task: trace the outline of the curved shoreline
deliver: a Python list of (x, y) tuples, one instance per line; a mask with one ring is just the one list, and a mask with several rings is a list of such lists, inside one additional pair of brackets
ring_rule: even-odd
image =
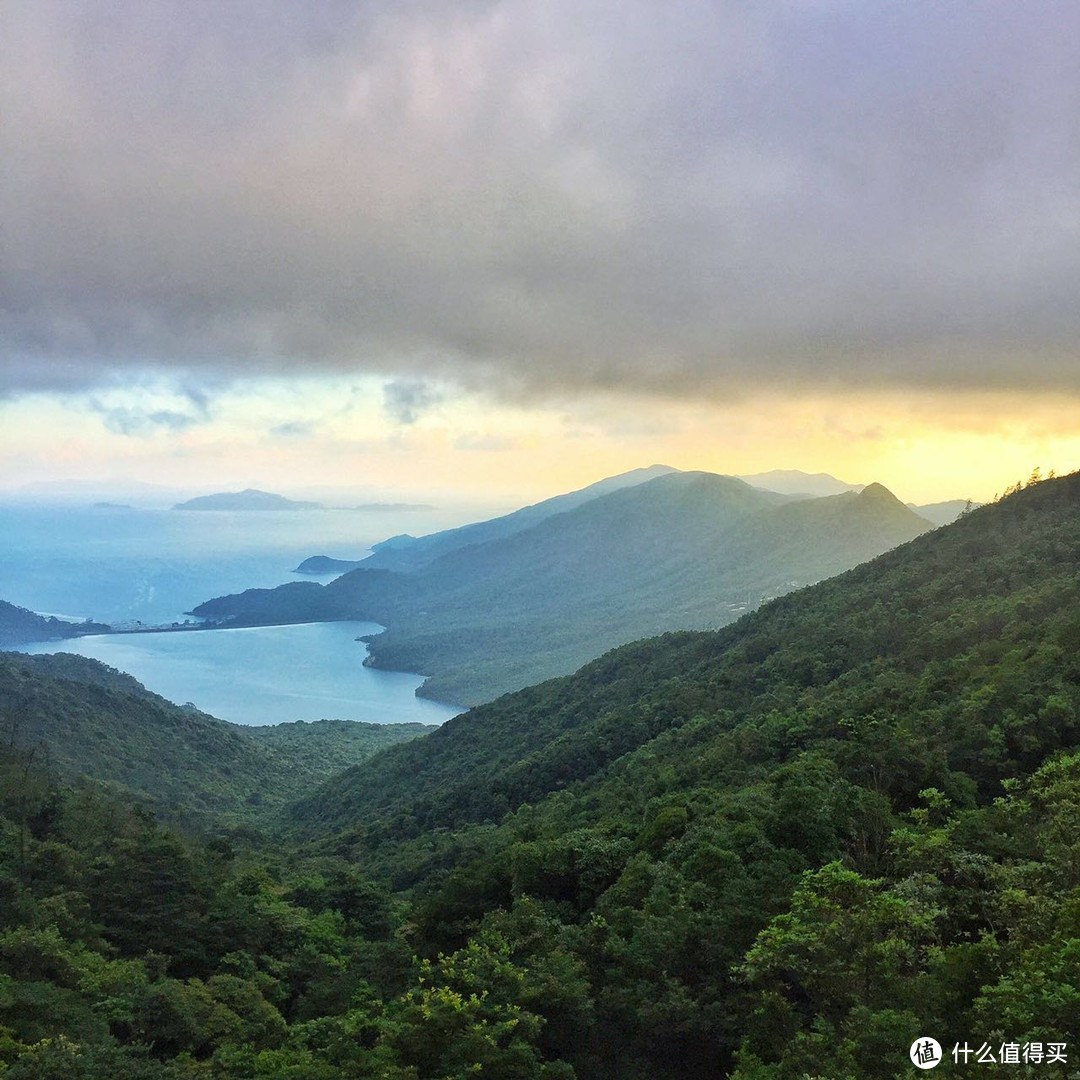
[[(297, 620), (290, 623), (222, 626), (209, 623), (116, 628), (71, 639), (28, 642), (10, 648), (23, 653), (57, 653), (67, 651), (89, 656), (133, 676), (153, 691), (175, 701), (206, 698), (209, 713), (233, 719), (221, 706), (216, 714), (208, 699), (217, 694), (228, 697), (235, 683), (254, 677), (252, 695), (265, 695), (268, 709), (280, 709), (280, 701), (293, 700), (299, 709), (292, 719), (311, 711), (313, 719), (336, 715), (373, 722), (440, 722), (465, 710), (466, 706), (420, 693), (428, 679), (423, 673), (389, 669), (367, 663), (367, 639), (386, 629), (372, 620)], [(285, 630), (309, 627), (313, 630), (285, 645), (272, 638), (263, 645), (242, 646), (231, 634), (234, 644), (215, 646), (192, 645), (192, 653), (184, 646), (139, 646), (137, 639), (216, 630)], [(199, 665), (190, 671), (190, 681), (181, 667), (189, 657)], [(437, 720), (424, 713), (429, 707), (446, 714)], [(405, 700), (415, 701), (420, 714), (412, 716)], [(363, 653), (358, 664), (354, 645), (361, 644)], [(324, 712), (314, 717), (321, 701), (327, 701)], [(304, 674), (296, 680), (287, 674), (293, 669)], [(137, 650), (140, 662), (136, 664), (129, 650)], [(340, 626), (343, 633), (319, 631)], [(386, 713), (398, 718), (390, 721), (379, 720)], [(358, 677), (358, 668), (371, 674)], [(263, 659), (268, 648), (272, 659)], [(159, 677), (159, 671), (165, 673), (164, 684)], [(310, 693), (304, 693), (305, 677)], [(221, 650), (220, 663), (214, 659)]]

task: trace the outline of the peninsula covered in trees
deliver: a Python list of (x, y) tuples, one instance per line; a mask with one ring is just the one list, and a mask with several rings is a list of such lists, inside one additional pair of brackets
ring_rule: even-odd
[(420, 693), (439, 700), (472, 705), (575, 668), (613, 646), (670, 630), (714, 628), (729, 623), (764, 601), (851, 567), (934, 527), (880, 485), (820, 498), (781, 494), (754, 487), (735, 477), (654, 466), (498, 518), (421, 538), (397, 537), (376, 546), (372, 556), (330, 583), (300, 582), (208, 600), (191, 612), (222, 627), (356, 618), (374, 620), (388, 629), (368, 640), (371, 664), (389, 669), (422, 672), (428, 677)]

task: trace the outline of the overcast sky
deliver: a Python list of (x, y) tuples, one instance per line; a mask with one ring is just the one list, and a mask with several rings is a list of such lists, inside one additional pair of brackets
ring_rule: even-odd
[(1071, 0), (634, 2), (463, 0), (459, 2), (8, 0), (0, 6), (0, 484), (102, 471), (193, 480), (225, 457), (232, 480), (308, 482), (319, 476), (396, 487), (454, 485), (543, 494), (654, 460), (733, 472), (792, 466), (909, 486), (912, 496), (991, 494), (1034, 466), (1080, 467), (1080, 6)]

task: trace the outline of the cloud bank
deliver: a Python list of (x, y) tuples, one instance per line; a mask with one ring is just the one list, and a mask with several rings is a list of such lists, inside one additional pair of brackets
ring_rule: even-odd
[[(463, 0), (456, 4), (161, 0), (43, 0), (4, 5), (0, 30), (0, 217), (5, 223), (0, 279), (0, 383), (4, 391), (80, 388), (154, 369), (181, 377), (367, 371), (401, 380), (385, 402), (408, 424), (409, 388), (445, 379), (519, 399), (591, 389), (721, 397), (765, 386), (1076, 388), (1080, 378), (1080, 67), (1075, 63), (1080, 11), (1076, 3), (914, 0), (888, 5), (822, 0), (700, 2)], [(112, 417), (118, 425), (179, 423), (179, 417)]]

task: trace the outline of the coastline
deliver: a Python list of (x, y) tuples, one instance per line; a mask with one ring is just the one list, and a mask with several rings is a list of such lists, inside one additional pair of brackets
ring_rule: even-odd
[[(289, 709), (287, 719), (339, 717), (377, 722), (439, 723), (467, 709), (461, 704), (436, 698), (422, 692), (428, 680), (424, 673), (387, 669), (367, 662), (368, 640), (386, 629), (373, 621), (343, 620), (305, 620), (271, 624), (223, 625), (210, 622), (111, 627), (108, 631), (9, 645), (10, 650), (27, 654), (73, 652), (130, 674), (149, 689), (179, 703), (194, 699), (206, 712), (237, 723), (229, 708), (211, 704), (216, 694), (232, 700), (237, 684), (250, 683), (249, 696), (262, 702), (267, 711)], [(241, 635), (229, 635), (214, 645), (171, 646), (165, 643), (170, 636), (211, 632), (217, 630), (280, 632), (245, 644)], [(364, 652), (359, 657), (354, 650), (358, 644)], [(298, 635), (288, 632), (307, 629)]]

